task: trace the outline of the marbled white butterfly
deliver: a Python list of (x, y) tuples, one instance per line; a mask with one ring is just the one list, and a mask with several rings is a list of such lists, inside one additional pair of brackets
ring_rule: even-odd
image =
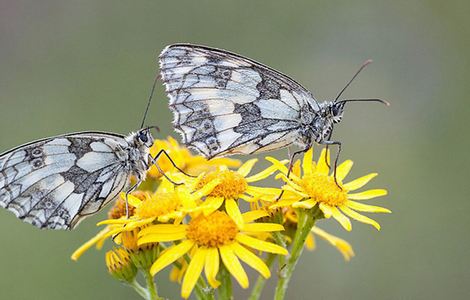
[[(128, 193), (135, 189), (145, 178), (148, 168), (154, 163), (161, 172), (156, 162), (161, 155), (166, 155), (172, 163), (172, 160), (163, 149), (154, 158), (150, 154), (150, 148), (153, 144), (154, 140), (150, 132), (151, 127), (143, 128), (143, 120), (140, 130), (127, 136), (112, 133), (94, 132), (81, 132), (43, 139), (17, 147), (0, 155), (0, 206), (12, 211), (17, 217), (40, 228), (59, 229), (72, 229), (85, 217), (94, 214), (115, 198), (123, 191)], [(129, 189), (129, 183), (132, 176), (137, 179), (137, 183)], [(144, 121), (151, 101), (151, 95), (144, 115)]]
[(182, 134), (183, 143), (209, 158), (217, 156), (233, 154), (252, 154), (287, 147), (294, 143), (302, 148), (291, 156), (291, 164), (296, 154), (304, 152), (310, 148), (314, 142), (326, 145), (339, 145), (335, 165), (341, 149), (341, 142), (331, 140), (333, 125), (341, 121), (345, 103), (353, 101), (377, 101), (388, 105), (388, 102), (378, 99), (360, 99), (338, 100), (342, 93), (351, 82), (370, 61), (366, 62), (333, 101), (318, 103), (310, 92), (291, 78), (273, 69), (248, 58), (223, 50), (188, 44), (174, 44), (166, 47), (160, 55), (160, 71), (170, 100), (169, 105), (174, 115), (174, 129)]

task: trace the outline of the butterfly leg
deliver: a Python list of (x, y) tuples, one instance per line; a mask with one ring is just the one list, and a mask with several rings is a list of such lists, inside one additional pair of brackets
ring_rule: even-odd
[(320, 144), (326, 145), (327, 148), (330, 145), (336, 145), (338, 146), (338, 150), (335, 157), (334, 166), (334, 179), (337, 186), (341, 189), (342, 189), (340, 185), (337, 180), (337, 166), (339, 158), (340, 153), (342, 148), (340, 147), (342, 146), (341, 142), (337, 141), (330, 141), (326, 140), (328, 141), (324, 141)]
[(161, 149), (157, 154), (154, 159), (155, 161), (159, 161), (158, 160), (161, 155), (165, 155), (169, 160), (173, 167), (177, 169), (180, 172), (189, 177), (195, 178), (198, 176), (191, 175), (187, 173), (177, 166), (176, 164), (168, 153), (163, 149)]
[(142, 178), (141, 179), (139, 175), (138, 181), (130, 188), (126, 191), (125, 199), (126, 211), (126, 217), (128, 220), (129, 216), (129, 208), (128, 195), (137, 189), (137, 188), (142, 182), (143, 181)]
[(169, 177), (166, 174), (161, 168), (156, 159), (158, 159), (158, 155), (154, 158), (150, 155), (149, 154), (149, 158), (153, 165), (155, 165), (161, 175), (165, 177), (165, 178), (173, 184), (176, 185), (181, 185), (184, 183), (178, 183), (174, 181)]
[[(288, 179), (292, 170), (295, 158), (298, 155), (307, 152), (310, 148), (310, 146), (298, 151), (295, 151), (290, 157), (289, 165), (288, 168), (287, 177)], [(281, 198), (284, 192), (284, 189), (279, 195), (276, 200), (277, 202)]]

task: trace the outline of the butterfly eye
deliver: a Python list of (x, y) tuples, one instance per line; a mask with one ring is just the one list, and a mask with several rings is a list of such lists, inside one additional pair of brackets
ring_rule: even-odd
[(144, 143), (147, 143), (148, 141), (148, 137), (146, 133), (145, 132), (141, 132), (139, 135), (139, 139)]

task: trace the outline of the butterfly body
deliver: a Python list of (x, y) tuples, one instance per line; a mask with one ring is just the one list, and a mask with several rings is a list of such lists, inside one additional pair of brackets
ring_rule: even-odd
[(223, 50), (188, 44), (175, 44), (165, 48), (160, 55), (161, 76), (170, 99), (170, 107), (174, 115), (174, 127), (182, 135), (183, 143), (209, 158), (232, 154), (252, 154), (287, 147), (294, 143), (307, 150), (314, 142), (321, 143), (329, 141), (334, 124), (341, 120), (344, 104), (336, 101), (318, 103), (310, 92), (291, 78), (271, 68), (245, 57)]
[(12, 211), (17, 217), (40, 228), (59, 229), (70, 229), (77, 225), (84, 217), (94, 214), (128, 188), (130, 179), (133, 175), (140, 181), (144, 179), (150, 160), (149, 148), (153, 143), (153, 138), (148, 129), (143, 129), (136, 133), (133, 133), (126, 137), (118, 134), (97, 132), (84, 132), (64, 135), (45, 139), (34, 142), (15, 148), (0, 155), (0, 206)]

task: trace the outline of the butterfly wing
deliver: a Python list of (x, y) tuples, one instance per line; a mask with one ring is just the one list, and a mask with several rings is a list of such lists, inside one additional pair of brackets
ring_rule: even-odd
[(120, 157), (123, 153), (121, 148), (127, 146), (123, 136), (106, 133), (84, 132), (40, 140), (19, 147), (0, 155), (0, 206), (12, 211), (17, 217), (40, 228), (61, 229), (70, 229), (77, 225), (80, 220), (87, 216), (95, 213), (112, 200), (125, 188), (129, 178), (129, 171), (125, 170)]
[(299, 131), (302, 125), (303, 114), (312, 114), (318, 109), (318, 105), (309, 91), (290, 78), (268, 67), (254, 61), (226, 51), (200, 46), (185, 44), (177, 44), (166, 47), (160, 55), (161, 76), (170, 99), (170, 107), (174, 115), (174, 127), (182, 135), (183, 143), (208, 157), (235, 153), (248, 154), (282, 148), (299, 141)]

